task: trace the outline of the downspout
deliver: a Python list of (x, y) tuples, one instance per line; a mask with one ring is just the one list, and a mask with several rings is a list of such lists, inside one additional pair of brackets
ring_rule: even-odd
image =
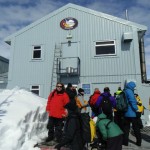
[(141, 73), (142, 83), (147, 83), (146, 69), (145, 55), (144, 42), (144, 37), (142, 36), (139, 41), (139, 46), (140, 60)]

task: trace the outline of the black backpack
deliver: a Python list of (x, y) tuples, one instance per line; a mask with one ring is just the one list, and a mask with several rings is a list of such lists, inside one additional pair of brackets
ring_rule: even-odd
[(126, 112), (128, 108), (128, 104), (125, 93), (123, 90), (122, 92), (116, 95), (116, 110), (119, 112)]
[(103, 113), (107, 115), (107, 114), (111, 114), (112, 112), (112, 105), (110, 100), (110, 96), (106, 96), (102, 95), (103, 98), (101, 103), (100, 106)]

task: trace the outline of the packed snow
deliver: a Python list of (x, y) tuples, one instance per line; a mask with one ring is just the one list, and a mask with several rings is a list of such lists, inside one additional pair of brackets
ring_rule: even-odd
[[(16, 87), (15, 89), (9, 90), (7, 89), (0, 92), (0, 150), (39, 150), (39, 148), (34, 148), (34, 145), (38, 142), (42, 141), (43, 139), (47, 137), (47, 131), (46, 127), (48, 118), (48, 115), (45, 110), (47, 99), (42, 98), (30, 92), (20, 88)], [(150, 126), (150, 121), (147, 121), (147, 126)], [(149, 116), (149, 120), (150, 120), (150, 114)], [(96, 122), (96, 117), (94, 121)]]
[(47, 118), (48, 116), (45, 110), (45, 108), (47, 100), (43, 98), (39, 97), (34, 94), (23, 89), (20, 89), (17, 87), (12, 90), (3, 90), (0, 94), (0, 150), (39, 150), (39, 148), (33, 148), (34, 144), (35, 144), (40, 141), (47, 136), (47, 128), (46, 130)]

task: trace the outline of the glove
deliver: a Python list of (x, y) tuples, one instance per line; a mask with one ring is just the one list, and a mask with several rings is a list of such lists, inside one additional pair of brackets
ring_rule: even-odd
[(138, 102), (137, 105), (142, 106), (142, 104)]
[(61, 147), (58, 143), (54, 148), (58, 150), (60, 150)]

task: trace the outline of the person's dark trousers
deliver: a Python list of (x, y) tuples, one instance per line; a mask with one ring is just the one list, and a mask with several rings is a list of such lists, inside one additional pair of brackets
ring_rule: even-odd
[(134, 132), (134, 134), (136, 138), (136, 143), (137, 145), (141, 145), (141, 136), (140, 127), (138, 123), (138, 118), (134, 117), (125, 117), (124, 132), (123, 145), (126, 145), (127, 147), (129, 139), (130, 124), (131, 123), (132, 123), (132, 127)]
[(124, 121), (125, 123), (124, 113), (122, 112), (116, 112), (118, 111), (114, 112), (114, 121), (120, 128), (124, 133)]
[(49, 117), (49, 119), (47, 127), (49, 131), (48, 132), (48, 138), (52, 140), (55, 138), (56, 138), (56, 141), (59, 142), (61, 141), (62, 135), (63, 123), (64, 119), (60, 118), (62, 119), (59, 118)]
[(97, 127), (96, 129), (96, 134), (98, 138), (97, 142), (98, 142), (99, 144), (100, 142), (102, 147), (106, 147), (106, 141), (103, 140), (101, 132), (100, 133)]
[(137, 112), (137, 114), (136, 112), (138, 123), (141, 130), (143, 128), (143, 124), (141, 118), (141, 112)]
[(107, 142), (106, 150), (122, 150), (122, 142), (123, 136), (121, 135), (114, 137), (108, 139)]
[(143, 129), (143, 124), (141, 118), (137, 117), (138, 121), (138, 126), (139, 124), (140, 129)]

